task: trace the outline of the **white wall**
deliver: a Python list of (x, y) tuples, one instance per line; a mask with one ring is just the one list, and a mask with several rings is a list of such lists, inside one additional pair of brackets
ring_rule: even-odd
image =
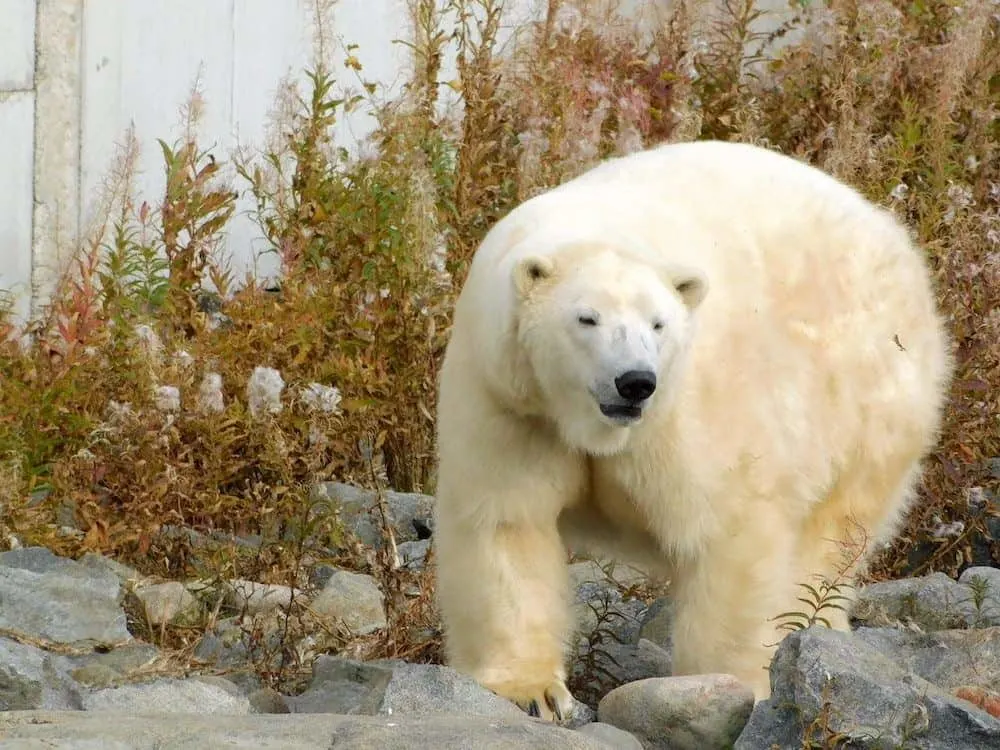
[[(103, 184), (130, 126), (134, 126), (140, 149), (137, 197), (155, 204), (163, 193), (163, 165), (157, 137), (172, 142), (181, 135), (181, 110), (197, 77), (205, 104), (199, 142), (226, 161), (235, 147), (254, 149), (260, 145), (281, 80), (290, 75), (298, 79), (312, 57), (314, 0), (0, 0), (0, 288), (17, 287), (21, 312), (30, 296), (37, 310), (58, 271), (94, 221)], [(364, 65), (360, 75), (343, 68), (343, 46), (332, 54), (339, 83), (360, 93), (361, 78), (381, 84), (376, 97), (389, 99), (398, 92), (409, 66), (409, 50), (395, 40), (412, 38), (406, 0), (338, 0), (333, 4), (332, 29), (339, 42), (359, 45), (353, 53)], [(248, 217), (239, 216), (229, 230), (227, 250), (239, 275), (247, 267), (267, 276), (277, 267), (274, 257), (257, 259), (263, 244)], [(336, 136), (341, 145), (354, 146), (371, 131), (374, 121), (364, 108), (338, 122)], [(547, 0), (506, 0), (506, 31), (520, 22), (543, 15)], [(606, 0), (650, 21), (670, 0)], [(443, 82), (455, 77), (453, 46), (440, 72)], [(762, 7), (782, 8), (786, 0), (759, 0)]]
[[(114, 155), (115, 144), (133, 123), (141, 150), (138, 192), (144, 196), (160, 196), (164, 182), (161, 151), (156, 137), (171, 142), (182, 134), (180, 110), (198, 77), (205, 104), (200, 143), (225, 160), (237, 146), (251, 149), (260, 146), (279, 85), (285, 76), (298, 74), (309, 63), (312, 49), (311, 0), (145, 0), (136, 4), (114, 0), (88, 0), (84, 24), (82, 116), (81, 184), (85, 197), (96, 194)], [(360, 75), (396, 90), (406, 63), (406, 48), (391, 41), (407, 34), (408, 24), (403, 0), (342, 0), (333, 8), (334, 33), (360, 46), (355, 53), (365, 67)], [(247, 216), (238, 216), (229, 230), (229, 247), (237, 273), (253, 265), (263, 246)], [(336, 125), (338, 142), (352, 143), (368, 134), (373, 123), (367, 112), (356, 111)], [(333, 54), (338, 79), (355, 90), (360, 87), (355, 75), (343, 69), (344, 52)], [(95, 208), (93, 200), (83, 202), (81, 220), (86, 227)], [(276, 265), (272, 255), (257, 266), (257, 273), (269, 273)], [(239, 209), (248, 209), (251, 203), (244, 199)]]
[(15, 295), (17, 316), (23, 317), (27, 312), (30, 295), (32, 256), (31, 252), (34, 130), (34, 35), (35, 15), (34, 0), (0, 0), (0, 124), (0, 289), (8, 289)]

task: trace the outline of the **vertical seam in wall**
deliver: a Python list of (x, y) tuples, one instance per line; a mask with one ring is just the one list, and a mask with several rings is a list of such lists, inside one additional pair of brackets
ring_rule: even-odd
[(87, 0), (81, 0), (79, 7), (81, 16), (77, 28), (79, 34), (76, 87), (77, 91), (76, 132), (77, 138), (76, 149), (75, 188), (76, 200), (75, 243), (82, 243), (82, 235), (84, 228), (84, 184), (83, 180), (84, 172), (83, 160), (84, 148), (84, 127), (86, 74), (85, 65), (87, 58)]
[(33, 66), (31, 87), (33, 93), (31, 133), (31, 207), (28, 234), (29, 243), (28, 254), (28, 292), (27, 319), (34, 318), (39, 295), (36, 286), (36, 265), (38, 261), (36, 249), (36, 218), (37, 192), (39, 100), (38, 90), (39, 72), (39, 40), (41, 33), (41, 0), (35, 0), (34, 4), (35, 16), (33, 34)]
[(237, 78), (239, 69), (237, 47), (237, 26), (239, 17), (238, 8), (239, 0), (231, 0), (231, 9), (230, 38), (231, 52), (230, 57), (231, 63), (230, 80), (229, 103), (230, 108), (229, 115), (229, 126), (234, 149), (238, 144), (238, 122), (236, 114), (236, 104)]

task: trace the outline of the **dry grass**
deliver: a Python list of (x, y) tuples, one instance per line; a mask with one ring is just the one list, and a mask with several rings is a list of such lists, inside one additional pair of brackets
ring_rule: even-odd
[[(881, 557), (876, 576), (956, 569), (968, 562), (997, 506), (998, 481), (984, 461), (1000, 454), (1000, 23), (990, 0), (829, 0), (825, 9), (811, 3), (772, 34), (759, 31), (763, 17), (751, 1), (677, 2), (673, 14), (646, 34), (611, 12), (553, 0), (542, 22), (519, 29), (509, 55), (497, 46), (499, 0), (452, 0), (444, 10), (429, 0), (411, 0), (416, 42), (413, 78), (402, 99), (378, 110), (380, 157), (352, 162), (331, 141), (331, 127), (346, 106), (321, 54), (299, 99), (286, 92), (270, 146), (262, 158), (237, 157), (234, 184), (219, 182), (224, 155), (203, 153), (191, 127), (179, 144), (162, 144), (168, 189), (152, 205), (132, 196), (135, 144), (126, 143), (109, 183), (104, 225), (81, 248), (45, 315), (32, 323), (30, 347), (10, 341), (0, 348), (0, 479), (4, 534), (75, 556), (90, 551), (117, 556), (150, 574), (182, 576), (213, 574), (288, 582), (304, 555), (318, 555), (343, 542), (335, 511), (309, 504), (308, 485), (330, 477), (370, 485), (374, 475), (396, 489), (433, 491), (433, 433), (436, 372), (456, 291), (479, 238), (511, 206), (607, 157), (655, 143), (713, 137), (762, 143), (832, 171), (908, 220), (926, 248), (957, 349), (958, 366), (943, 438), (927, 467), (919, 503), (898, 543)], [(281, 290), (235, 283), (217, 249), (233, 209), (234, 189), (252, 191), (259, 226), (282, 262)], [(437, 658), (406, 634), (434, 623), (426, 595), (413, 603), (401, 595), (391, 632), (364, 652)], [(173, 526), (286, 540), (255, 554), (195, 554), (185, 537), (164, 532)], [(441, 53), (455, 29), (464, 120), (447, 120), (437, 110)], [(247, 382), (258, 366), (277, 369), (285, 382), (280, 412), (252, 404)], [(404, 574), (387, 562), (357, 555), (339, 562), (379, 572), (390, 591), (401, 592)], [(319, 406), (311, 383), (334, 388)], [(780, 37), (786, 44), (778, 55), (767, 45)], [(206, 277), (223, 295), (206, 292)]]

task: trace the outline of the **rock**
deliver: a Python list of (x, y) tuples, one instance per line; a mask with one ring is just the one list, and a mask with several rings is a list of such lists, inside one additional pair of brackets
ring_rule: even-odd
[(376, 715), (421, 714), (452, 714), (470, 716), (520, 716), (524, 713), (514, 704), (496, 695), (468, 677), (446, 667), (385, 661), (363, 662), (322, 655), (314, 663), (313, 678), (308, 691), (290, 700), (294, 711)]
[(992, 457), (987, 460), (987, 468), (992, 479), (1000, 479), (1000, 457)]
[(286, 699), (283, 695), (273, 689), (264, 687), (253, 691), (248, 695), (248, 699), (253, 712), (265, 714), (285, 714), (290, 713), (290, 708)]
[(129, 714), (139, 713), (214, 714), (245, 715), (252, 712), (248, 698), (240, 693), (235, 685), (219, 678), (207, 678), (201, 677), (183, 680), (161, 679), (148, 683), (127, 685), (97, 690), (83, 696), (82, 703), (85, 711), (110, 711)]
[[(568, 565), (568, 573), (570, 582), (571, 590), (578, 592), (582, 586), (589, 584), (604, 587), (609, 583), (606, 574), (599, 564), (593, 560), (584, 560)], [(583, 594), (584, 598), (589, 598), (588, 594)]]
[[(263, 682), (260, 676), (256, 673), (249, 666), (243, 669), (228, 670), (224, 673), (226, 680), (234, 685), (244, 694), (251, 698), (256, 692), (271, 690)], [(287, 696), (281, 695), (281, 697), (287, 708)], [(279, 711), (278, 712), (283, 713), (286, 711)]]
[(310, 608), (317, 616), (334, 619), (342, 623), (356, 635), (363, 635), (371, 633), (387, 625), (383, 594), (372, 576), (345, 571), (338, 571), (331, 576), (324, 587), (311, 602)]
[(431, 543), (429, 539), (403, 542), (398, 545), (398, 550), (403, 566), (415, 570), (422, 569), (424, 566), (425, 559), (430, 549)]
[(669, 597), (661, 597), (649, 605), (640, 624), (640, 637), (648, 640), (670, 652), (672, 645), (672, 631), (674, 619), (674, 603)]
[(67, 669), (86, 667), (93, 665), (98, 665), (110, 669), (119, 674), (124, 675), (148, 665), (156, 659), (160, 653), (155, 646), (137, 641), (133, 641), (106, 652), (98, 651), (79, 655), (59, 657), (61, 666), (64, 662)]
[(975, 613), (974, 622), (975, 627), (992, 626), (1000, 626), (1000, 568), (986, 567), (969, 567), (960, 575), (959, 582), (969, 588), (973, 609)]
[(861, 588), (857, 593), (857, 599), (851, 611), (851, 618), (858, 623), (872, 627), (888, 626), (911, 622), (925, 630), (940, 630), (973, 625), (978, 620), (972, 590), (942, 573), (935, 573), (928, 576), (878, 582)]
[(602, 564), (593, 560), (583, 560), (569, 566), (570, 580), (574, 590), (578, 591), (589, 584), (602, 588), (610, 587), (615, 589), (626, 588), (643, 583), (647, 580), (647, 575), (642, 571), (631, 566), (619, 563), (610, 563)]
[(951, 692), (960, 687), (974, 686), (1000, 692), (1000, 626), (982, 629), (966, 629), (921, 633), (888, 629), (859, 628), (855, 633), (857, 639), (890, 659), (893, 663), (941, 688)]
[(180, 526), (165, 524), (159, 529), (159, 535), (169, 540), (176, 540), (188, 544), (195, 549), (204, 549), (213, 550), (235, 548), (252, 552), (260, 550), (264, 542), (263, 538), (258, 535), (251, 535), (241, 536), (221, 531), (217, 531), (207, 534), (188, 528)]
[(343, 569), (325, 562), (314, 565), (309, 571), (309, 585), (315, 589), (322, 589), (333, 575)]
[(194, 651), (195, 658), (211, 664), (220, 669), (242, 668), (254, 662), (263, 667), (268, 663), (275, 665), (280, 661), (284, 630), (281, 622), (274, 612), (248, 618), (238, 617), (226, 618), (218, 622), (214, 630), (203, 635)]
[(577, 633), (582, 636), (587, 637), (599, 626), (611, 638), (621, 643), (634, 644), (638, 642), (641, 623), (648, 607), (639, 599), (623, 599), (621, 592), (610, 583), (583, 582), (577, 589), (576, 598), (573, 606)]
[(640, 639), (639, 644), (619, 643), (613, 640), (600, 644), (592, 649), (585, 645), (581, 646), (572, 668), (573, 678), (581, 699), (595, 704), (605, 695), (621, 685), (645, 679), (670, 676), (672, 672), (672, 655), (647, 639)]
[(358, 712), (372, 715), (429, 714), (447, 714), (467, 716), (514, 717), (524, 714), (516, 705), (484, 688), (471, 678), (447, 667), (434, 665), (399, 663), (391, 669), (390, 677), (383, 690), (370, 693)]
[(237, 579), (224, 583), (226, 604), (241, 614), (255, 615), (280, 608), (287, 610), (294, 598), (302, 595), (301, 591), (284, 585), (259, 583), (252, 581)]
[(166, 624), (189, 625), (197, 624), (203, 616), (203, 609), (199, 600), (188, 591), (182, 583), (174, 581), (151, 584), (134, 587), (132, 594), (138, 602), (148, 624), (155, 627)]
[(824, 726), (825, 737), (841, 736), (840, 745), (861, 750), (904, 747), (920, 750), (983, 750), (1000, 746), (1000, 720), (928, 682), (870, 645), (864, 637), (816, 626), (789, 634), (780, 645), (771, 667), (772, 699), (757, 704), (747, 726), (734, 747), (738, 750), (758, 750), (762, 748), (798, 750), (805, 745), (804, 729)]
[(647, 575), (641, 570), (625, 565), (602, 565), (593, 560), (585, 560), (569, 565), (570, 585), (575, 594), (573, 606), (576, 639), (576, 651), (570, 670), (574, 693), (589, 706), (596, 706), (602, 696), (625, 682), (669, 674), (671, 659), (668, 652), (648, 642), (640, 646), (640, 629), (649, 609), (644, 601), (629, 593), (630, 588), (648, 581)]
[[(323, 713), (381, 715), (438, 714), (497, 717), (520, 717), (526, 715), (520, 708), (483, 687), (471, 678), (448, 667), (408, 663), (396, 660), (362, 662), (331, 656), (321, 656), (314, 662), (312, 682), (303, 694), (286, 699), (294, 713)], [(578, 702), (571, 716), (565, 717), (563, 725), (570, 728), (593, 721), (593, 712)]]
[(95, 570), (104, 571), (108, 571), (116, 575), (121, 583), (125, 584), (131, 581), (137, 580), (142, 576), (133, 568), (117, 561), (92, 552), (88, 552), (81, 557), (78, 562), (85, 567)]
[(114, 686), (128, 681), (130, 673), (149, 664), (157, 658), (159, 651), (153, 646), (137, 642), (133, 642), (107, 652), (96, 651), (88, 654), (56, 657), (53, 661), (60, 671), (65, 671), (79, 685), (90, 688), (102, 688)]
[[(372, 546), (381, 546), (382, 533), (374, 517), (368, 512), (377, 504), (377, 496), (375, 492), (336, 482), (325, 482), (314, 486), (312, 493), (312, 501), (327, 501), (339, 509), (340, 517), (346, 527), (354, 533), (362, 543)], [(393, 528), (397, 543), (424, 539), (432, 524), (434, 497), (415, 493), (399, 493), (390, 491), (385, 493), (389, 521)]]
[(49, 640), (65, 643), (89, 640), (105, 642), (123, 642), (132, 639), (126, 627), (126, 617), (118, 602), (121, 585), (117, 576), (109, 571), (86, 566), (74, 561), (57, 557), (44, 548), (21, 548), (0, 554), (0, 626)]
[(79, 684), (88, 688), (98, 689), (116, 686), (124, 680), (124, 676), (119, 672), (104, 664), (97, 663), (79, 667), (71, 671), (72, 678)]
[(391, 665), (375, 662), (361, 662), (323, 654), (315, 660), (312, 667), (313, 675), (308, 689), (298, 696), (291, 696), (287, 699), (292, 711), (298, 713), (332, 713), (349, 715), (363, 713), (362, 707), (378, 702), (379, 697), (371, 698), (373, 693), (377, 696), (382, 695), (392, 677)]
[(754, 706), (753, 692), (732, 676), (718, 674), (647, 679), (626, 684), (612, 691), (601, 700), (598, 710), (599, 721), (613, 725), (638, 737), (646, 748), (670, 750), (728, 750), (743, 730)]
[(0, 711), (10, 711), (42, 708), (68, 710), (79, 709), (80, 703), (78, 691), (67, 676), (54, 668), (50, 655), (40, 649), (0, 637)]
[(609, 724), (598, 722), (592, 722), (581, 727), (576, 731), (602, 743), (609, 748), (617, 750), (643, 750), (643, 744), (633, 735)]
[(571, 666), (571, 679), (577, 697), (593, 707), (607, 693), (625, 682), (651, 677), (669, 675), (671, 658), (669, 653), (648, 641), (640, 646), (639, 632), (647, 610), (645, 603), (639, 599), (623, 599), (620, 589), (613, 583), (608, 581), (602, 570), (593, 563), (576, 563), (569, 572), (576, 587), (576, 600), (574, 605), (577, 639), (575, 657)]
[(572, 706), (569, 716), (565, 716), (560, 725), (569, 728), (578, 729), (597, 721), (597, 717), (596, 711), (589, 705), (579, 700), (577, 697), (573, 696)]
[(92, 750), (97, 747), (108, 750), (200, 750), (223, 747), (268, 750), (409, 750), (420, 747), (429, 750), (570, 750), (614, 750), (610, 746), (584, 734), (525, 717), (505, 718), (430, 716), (369, 717), (322, 714), (305, 715), (185, 716), (181, 722), (176, 715), (159, 714), (133, 715), (34, 711), (0, 714), (0, 731), (5, 747)]
[(60, 557), (44, 547), (27, 547), (0, 553), (0, 567), (13, 568), (24, 570), (39, 574), (54, 573), (63, 573), (68, 575), (79, 574), (80, 564), (72, 560)]
[(383, 719), (369, 719), (338, 728), (333, 735), (333, 747), (349, 750), (411, 750), (424, 747), (445, 750), (456, 750), (474, 747), (478, 750), (607, 750), (608, 746), (578, 732), (546, 723), (519, 718), (491, 719), (471, 717), (439, 716), (435, 717), (387, 717)]
[(646, 639), (640, 639), (639, 643), (634, 646), (624, 645), (612, 650), (611, 656), (617, 661), (617, 665), (608, 665), (609, 671), (617, 675), (622, 683), (655, 677), (661, 677), (670, 676), (672, 672), (672, 655), (654, 643)]

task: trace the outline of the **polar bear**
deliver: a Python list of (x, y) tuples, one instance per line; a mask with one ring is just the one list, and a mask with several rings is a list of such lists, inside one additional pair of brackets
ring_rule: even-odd
[[(832, 177), (793, 158), (751, 145), (703, 141), (666, 145), (612, 160), (518, 206), (491, 228), (475, 255), (457, 305), (439, 380), (436, 528), (437, 592), (448, 663), (534, 715), (559, 720), (573, 704), (565, 683), (570, 620), (567, 549), (589, 550), (648, 566), (668, 578), (676, 613), (673, 634), (674, 674), (721, 672), (737, 676), (762, 700), (770, 695), (767, 667), (782, 635), (778, 615), (803, 610), (801, 584), (852, 579), (878, 545), (891, 538), (911, 499), (922, 460), (937, 440), (953, 360), (925, 260), (896, 219)], [(848, 627), (844, 612), (827, 612), (836, 628)]]

